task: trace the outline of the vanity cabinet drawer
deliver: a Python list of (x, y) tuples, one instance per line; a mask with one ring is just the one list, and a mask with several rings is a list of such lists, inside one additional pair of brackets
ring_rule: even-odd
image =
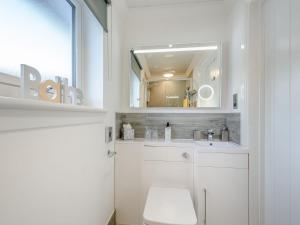
[(197, 158), (196, 160), (197, 166), (202, 167), (213, 167), (226, 168), (247, 169), (249, 168), (248, 154), (237, 154), (217, 153), (197, 153)]
[(184, 162), (191, 163), (194, 161), (193, 158), (193, 149), (191, 148), (178, 147), (170, 146), (157, 146), (145, 145), (143, 155), (144, 161), (155, 161), (176, 162)]

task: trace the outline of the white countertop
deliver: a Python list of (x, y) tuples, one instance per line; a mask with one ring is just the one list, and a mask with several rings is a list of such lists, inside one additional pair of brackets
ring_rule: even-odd
[(222, 142), (218, 140), (214, 140), (213, 142), (206, 141), (208, 140), (195, 141), (192, 139), (173, 139), (169, 142), (167, 142), (163, 139), (151, 140), (146, 140), (143, 138), (137, 138), (133, 140), (122, 140), (120, 139), (116, 140), (116, 143), (122, 143), (126, 144), (135, 143), (140, 143), (144, 145), (144, 146), (155, 147), (179, 147), (194, 148), (197, 152), (202, 153), (200, 152), (225, 153), (236, 153), (247, 154), (249, 153), (249, 149), (245, 146), (239, 145), (233, 142)]

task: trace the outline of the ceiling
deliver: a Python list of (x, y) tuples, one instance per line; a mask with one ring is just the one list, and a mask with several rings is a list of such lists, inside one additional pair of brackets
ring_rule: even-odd
[(194, 56), (195, 55), (190, 53), (192, 52), (180, 52), (175, 54), (173, 53), (168, 53), (148, 54), (146, 55), (147, 63), (149, 67), (150, 72), (152, 76), (161, 76), (165, 73), (170, 72), (170, 73), (174, 73), (174, 75), (184, 75), (189, 66)]
[(208, 57), (212, 54), (215, 54), (215, 51), (197, 51), (195, 52), (188, 51), (184, 52), (154, 53), (149, 53), (137, 54), (138, 59), (146, 73), (147, 79), (156, 78), (163, 78), (164, 73), (170, 73), (174, 74), (174, 77), (188, 77), (196, 65), (197, 64)]
[(208, 2), (225, 1), (223, 0), (127, 0), (128, 6), (131, 7), (141, 7), (154, 6), (169, 5), (180, 4), (195, 3)]

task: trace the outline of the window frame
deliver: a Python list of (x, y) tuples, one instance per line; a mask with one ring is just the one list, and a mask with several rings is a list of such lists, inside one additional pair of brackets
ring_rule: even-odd
[[(82, 23), (82, 0), (64, 0), (71, 5), (72, 9), (72, 84), (68, 84), (74, 86), (72, 87), (82, 88), (82, 48), (82, 35), (81, 31)], [(20, 87), (21, 85), (20, 77), (11, 74), (7, 74), (0, 71), (0, 84), (9, 86), (14, 87)]]
[(83, 66), (82, 45), (82, 13), (83, 9), (82, 0), (65, 0), (67, 1), (74, 5), (75, 14), (73, 20), (73, 42), (73, 55), (72, 53), (73, 61), (73, 69), (74, 71), (72, 77), (73, 82), (72, 85), (75, 84), (75, 86), (74, 87), (83, 89), (81, 88), (83, 88), (82, 82), (83, 84), (83, 79), (82, 75), (83, 71), (82, 70)]
[(72, 78), (72, 86), (77, 88), (81, 88), (82, 90), (82, 79), (83, 81), (82, 74), (82, 60), (83, 62), (82, 55), (82, 10), (83, 6), (82, 4), (82, 0), (64, 0), (66, 1), (72, 6), (73, 4), (73, 11), (74, 9), (72, 21), (73, 26), (72, 45), (73, 52), (72, 53), (72, 67), (73, 71)]
[(76, 66), (77, 64), (76, 59), (77, 61), (76, 48), (77, 43), (76, 45), (77, 40), (76, 35), (77, 28), (76, 27), (77, 24), (76, 19), (77, 11), (76, 7), (72, 1), (70, 0), (66, 0), (67, 3), (69, 3), (72, 9), (72, 86), (75, 87), (76, 87), (77, 80), (77, 71)]

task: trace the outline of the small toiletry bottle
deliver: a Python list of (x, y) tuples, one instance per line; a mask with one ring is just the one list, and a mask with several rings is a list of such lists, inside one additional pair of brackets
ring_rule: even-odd
[(170, 124), (168, 121), (167, 124), (165, 128), (165, 140), (166, 142), (170, 142), (171, 140), (171, 129)]
[(151, 132), (152, 132), (150, 128), (146, 126), (145, 129), (145, 138), (147, 141), (151, 140)]
[(221, 135), (222, 133), (221, 137), (222, 135), (222, 141), (224, 142), (228, 142), (229, 140), (229, 132), (228, 128), (224, 125), (222, 129)]

